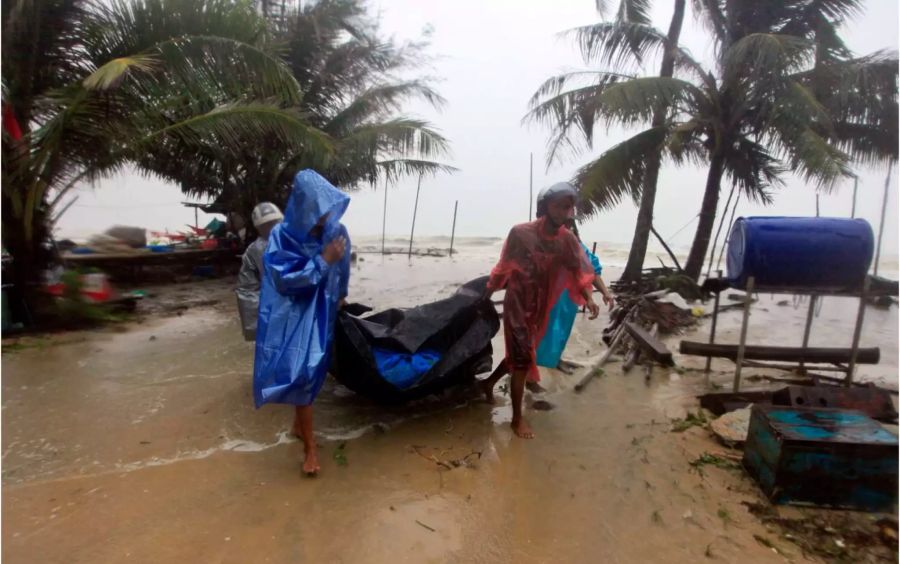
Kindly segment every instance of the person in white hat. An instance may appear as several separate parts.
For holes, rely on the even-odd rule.
[[[269,202],[262,202],[255,207],[251,215],[252,222],[258,233],[258,237],[246,250],[242,257],[242,265],[239,273],[236,293],[243,334],[246,341],[254,341],[256,333],[262,272],[264,272],[263,257],[268,241],[269,234],[275,226],[283,220],[283,214],[277,206]]]

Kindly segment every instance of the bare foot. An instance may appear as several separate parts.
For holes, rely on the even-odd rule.
[[[495,400],[493,391],[494,387],[487,379],[478,382],[478,385],[485,397],[485,401],[489,404],[494,404]]]
[[[304,462],[302,466],[302,470],[305,475],[312,477],[317,475],[320,470],[320,466],[318,462],[317,453],[316,449],[306,453]]]
[[[515,434],[519,437],[525,439],[533,439],[535,435],[532,429],[528,423],[527,423],[524,418],[511,422],[511,426]]]
[[[533,393],[541,393],[546,392],[546,389],[537,382],[531,381],[526,381],[525,385],[527,390]]]

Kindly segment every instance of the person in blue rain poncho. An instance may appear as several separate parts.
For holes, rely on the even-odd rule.
[[[570,374],[575,365],[563,360],[562,355],[572,330],[579,308],[570,298],[567,291],[563,291],[550,313],[545,333],[536,351],[536,365],[555,368]],[[614,306],[614,299],[602,279],[602,266],[597,256],[588,249],[581,240],[575,223],[572,219],[566,227],[576,235],[582,248],[591,262],[595,275],[593,286],[601,292],[603,301],[611,311]],[[541,215],[540,204],[537,216]]]
[[[266,403],[284,403],[296,406],[293,431],[304,443],[305,458],[302,469],[308,475],[314,475],[320,470],[314,436],[312,404],[325,380],[331,357],[336,316],[347,295],[350,269],[350,243],[347,231],[340,221],[351,199],[313,170],[303,170],[296,175],[282,222],[272,230],[264,256],[265,275],[262,282],[257,328],[254,370],[254,397],[257,408]]]

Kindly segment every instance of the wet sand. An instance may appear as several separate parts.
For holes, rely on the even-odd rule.
[[[119,330],[69,334],[3,355],[2,404],[3,444],[2,558],[10,562],[156,562],[163,561],[264,562],[694,562],[709,558],[731,562],[804,560],[799,549],[762,524],[743,504],[763,501],[754,484],[741,471],[708,467],[699,472],[689,464],[704,452],[725,452],[700,427],[672,434],[670,420],[695,407],[694,395],[707,389],[703,374],[656,369],[648,385],[639,369],[623,376],[616,362],[580,396],[571,391],[579,376],[543,371],[552,411],[526,411],[538,437],[532,441],[516,440],[508,426],[510,411],[506,395],[493,407],[481,402],[475,390],[460,390],[452,397],[389,410],[375,405],[329,381],[316,404],[323,471],[318,479],[300,477],[301,446],[287,435],[291,409],[281,406],[252,407],[252,345],[241,340],[233,299],[223,284],[212,282],[198,290],[218,301],[171,317],[157,318]],[[351,299],[381,308],[426,302],[451,293],[457,285],[491,268],[491,249],[449,259],[363,256],[351,281]],[[869,311],[863,344],[882,347],[882,366],[864,369],[865,376],[896,380],[897,308]],[[751,337],[799,339],[806,310],[767,304],[764,295]],[[606,320],[579,318],[565,357],[588,365],[604,351],[598,339]],[[852,324],[826,304],[812,341],[847,335]],[[735,334],[737,312],[723,317],[723,342]],[[730,382],[731,366],[716,362],[713,381]],[[702,365],[699,359],[677,358],[687,368]],[[502,349],[502,336],[497,335],[495,363]],[[702,326],[691,339],[706,339]]]

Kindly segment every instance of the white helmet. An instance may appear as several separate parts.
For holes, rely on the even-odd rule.
[[[252,222],[255,228],[259,228],[260,226],[273,221],[280,221],[283,219],[283,215],[277,206],[269,202],[262,202],[255,207],[252,213]]]
[[[552,200],[558,197],[564,197],[568,196],[577,198],[577,189],[571,184],[567,182],[559,182],[549,187],[542,189],[537,196],[537,206],[536,217],[543,217],[547,212],[547,204]]]

